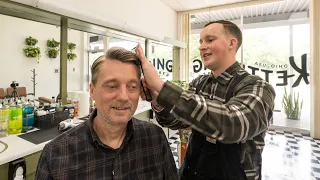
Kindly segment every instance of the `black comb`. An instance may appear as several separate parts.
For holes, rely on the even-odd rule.
[[[144,93],[146,97],[146,99],[148,102],[152,101],[152,97],[149,89],[146,88],[146,91],[143,85],[142,79],[140,82]],[[141,69],[142,74],[144,77],[144,74],[142,66],[140,59],[139,58],[137,62]],[[134,48],[131,50],[134,54],[135,53],[135,49],[137,48]]]

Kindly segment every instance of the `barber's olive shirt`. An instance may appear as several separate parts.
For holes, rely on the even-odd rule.
[[[178,180],[177,170],[169,144],[163,131],[160,127],[148,122],[138,120],[134,118],[128,122],[127,133],[124,139],[123,143],[119,149],[114,149],[107,146],[102,143],[93,129],[92,123],[97,113],[95,109],[89,120],[59,136],[45,146],[41,155],[36,172],[35,180],[48,180],[52,179],[57,180],[122,180]]]
[[[202,75],[195,79],[191,82],[187,91],[183,91],[182,89],[168,81],[164,85],[159,94],[157,101],[161,106],[166,107],[161,111],[156,113],[157,121],[162,125],[174,129],[185,128],[189,126],[206,136],[213,138],[222,143],[239,143],[241,142],[246,144],[246,153],[244,161],[242,165],[248,180],[253,180],[258,178],[258,167],[261,162],[261,154],[265,144],[264,141],[265,134],[273,115],[275,93],[273,87],[261,78],[256,76],[250,75],[241,80],[237,79],[246,71],[237,62],[216,78],[212,75]],[[232,97],[227,102],[226,97],[231,91]],[[198,94],[196,94],[196,89],[199,85],[201,86]],[[231,84],[234,82],[241,82],[238,84]]]

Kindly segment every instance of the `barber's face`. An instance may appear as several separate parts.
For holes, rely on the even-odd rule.
[[[200,35],[200,49],[199,47],[201,58],[204,64],[204,66],[213,71],[221,67],[221,64],[226,63],[225,60],[227,56],[230,51],[230,40],[228,36],[226,34],[222,24],[215,23],[210,25],[209,25],[203,29]]]
[[[135,65],[130,63],[126,63],[115,60],[106,60],[101,67],[101,69],[96,85],[90,84],[90,90],[91,96],[95,101],[98,112],[107,123],[116,124],[120,124],[127,123],[131,119],[135,112],[137,107],[140,95],[140,80]]]

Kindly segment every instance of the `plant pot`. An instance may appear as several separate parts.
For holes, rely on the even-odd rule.
[[[49,54],[49,58],[56,58],[57,56],[57,54]]]
[[[300,118],[296,117],[287,117],[287,119],[292,120],[300,120]]]

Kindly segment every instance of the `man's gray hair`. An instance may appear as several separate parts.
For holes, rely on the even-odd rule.
[[[130,51],[120,47],[113,47],[109,49],[108,49],[105,55],[103,55],[96,59],[92,65],[91,69],[91,73],[92,77],[91,78],[91,83],[92,81],[93,85],[96,85],[101,69],[101,67],[104,61],[109,60],[115,60],[128,63],[131,63],[135,65],[137,70],[139,79],[141,78],[141,69],[139,64],[139,60],[136,54]]]

